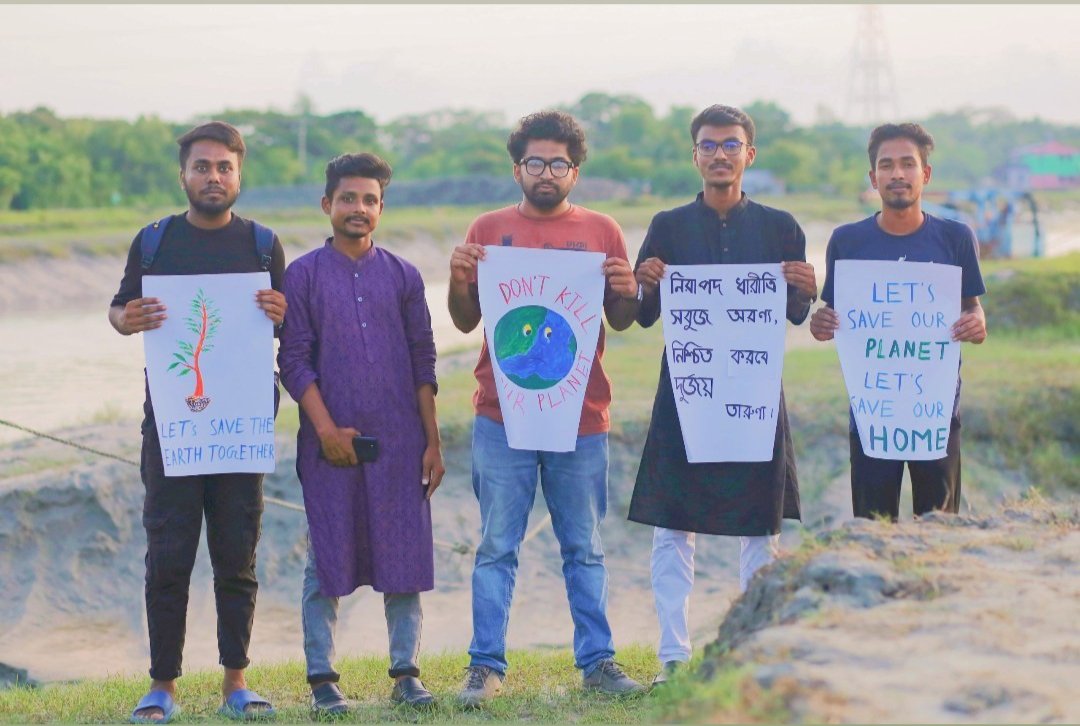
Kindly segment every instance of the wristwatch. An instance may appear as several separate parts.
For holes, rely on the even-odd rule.
[[[643,284],[639,282],[637,285],[637,289],[635,297],[633,298],[639,305],[643,302],[644,296],[644,288]]]

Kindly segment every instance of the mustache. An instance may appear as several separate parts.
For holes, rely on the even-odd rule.
[[[359,222],[370,223],[370,219],[363,215],[354,215],[346,218],[345,222]]]
[[[909,183],[897,182],[889,184],[886,188],[889,190],[910,189],[913,188]]]

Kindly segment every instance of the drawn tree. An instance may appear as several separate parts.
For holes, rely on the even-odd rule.
[[[195,345],[183,340],[178,341],[179,352],[174,352],[173,357],[177,359],[166,370],[179,369],[178,375],[183,376],[194,373],[195,385],[193,393],[184,400],[192,412],[200,412],[210,404],[210,397],[204,393],[204,381],[201,365],[201,355],[213,350],[212,340],[216,333],[221,320],[218,310],[213,305],[213,301],[205,296],[204,291],[200,288],[191,303],[190,314],[185,320],[185,325],[197,338]]]

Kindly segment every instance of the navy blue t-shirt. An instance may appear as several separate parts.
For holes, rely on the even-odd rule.
[[[961,267],[961,298],[979,297],[986,292],[979,265],[978,243],[974,233],[968,226],[960,222],[943,219],[924,213],[924,221],[919,229],[909,235],[892,235],[881,229],[874,214],[866,219],[836,228],[828,243],[826,257],[826,276],[821,297],[830,307],[834,305],[834,270],[836,260],[871,260],[925,262],[948,264]],[[953,414],[954,419],[959,419],[959,402],[961,382],[958,378]],[[850,417],[850,429],[856,431],[853,412]]]
[[[835,228],[828,244],[826,258],[826,276],[821,298],[832,307],[834,301],[834,270],[836,260],[870,260],[928,262],[954,265],[962,268],[961,298],[981,296],[986,292],[979,265],[978,244],[974,232],[966,225],[960,222],[943,219],[924,213],[924,222],[919,229],[909,235],[893,235],[882,230],[877,222],[877,214],[857,222]]]

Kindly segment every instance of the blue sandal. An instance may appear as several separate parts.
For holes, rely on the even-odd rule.
[[[140,700],[130,716],[129,723],[138,724],[164,724],[169,723],[171,719],[179,713],[179,709],[176,705],[172,697],[168,692],[160,690],[151,690]],[[155,719],[144,716],[137,716],[138,711],[154,708],[161,709],[163,715],[161,719]]]
[[[255,692],[248,689],[238,689],[227,697],[223,706],[218,710],[218,714],[232,720],[249,721],[268,720],[276,717],[276,712],[267,700]],[[252,706],[265,706],[265,709],[247,710]]]

